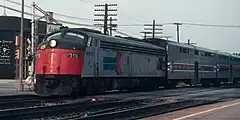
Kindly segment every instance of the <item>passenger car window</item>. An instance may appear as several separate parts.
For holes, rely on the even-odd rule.
[[[180,53],[184,52],[183,51],[181,47],[180,48]]]
[[[195,55],[199,55],[199,51],[197,50],[195,50]]]
[[[187,49],[185,48],[183,48],[183,53],[187,53]]]

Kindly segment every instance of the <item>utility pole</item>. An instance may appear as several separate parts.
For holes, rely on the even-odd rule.
[[[104,33],[106,36],[107,32],[107,26],[108,22],[107,24],[108,14],[108,4],[105,4],[105,10],[104,23]]]
[[[31,40],[27,39],[28,44],[27,51],[28,49],[26,59],[31,62],[31,66],[29,68],[29,75],[27,79],[26,78],[27,83],[29,83],[30,81],[31,84],[26,84],[30,87],[33,81],[34,83],[35,81],[35,54],[38,37],[38,21],[41,19],[45,18],[47,22],[47,27],[46,32],[47,34],[54,31],[54,30],[61,29],[59,28],[63,25],[58,22],[58,21],[53,18],[53,13],[51,12],[47,12],[42,9],[37,5],[36,5],[34,1],[32,4],[32,12],[31,29]],[[35,11],[36,13],[36,10],[42,13],[44,15],[36,19]],[[52,23],[55,22],[56,24]],[[52,29],[49,29],[50,28]]]
[[[19,86],[19,90],[22,91],[23,91],[23,87],[24,89],[22,78],[23,80],[23,48],[24,50],[23,46],[24,34],[24,0],[22,0],[21,13],[21,33],[20,37],[21,35],[20,46],[20,51],[19,56],[20,54],[19,63],[19,83],[20,81]]]
[[[109,14],[109,12],[117,11],[117,9],[113,9],[109,7],[115,7],[118,5],[116,4],[98,4],[100,5],[95,5],[96,9],[95,8],[95,12],[103,12],[104,10],[104,14],[98,13],[94,14],[95,17],[99,16],[100,17],[104,17],[104,19],[98,18],[94,19],[94,21],[99,22],[99,21],[103,21],[104,24],[98,23],[94,24],[95,26],[99,26],[104,28],[104,34],[107,35],[108,29],[109,27],[110,29],[110,33],[112,36],[112,30],[116,30],[117,24],[114,24],[111,22],[116,21],[118,20],[115,18],[111,18],[118,15],[116,14]],[[96,7],[104,7],[104,9],[99,9]],[[110,21],[110,24],[108,24],[108,21]],[[109,16],[110,18],[110,19],[108,18]]]
[[[177,26],[177,41],[179,44],[180,39],[179,41],[180,38],[180,35],[179,26],[183,24],[181,23],[172,23]]]
[[[152,37],[155,38],[155,20],[153,20],[153,28],[152,31],[153,29],[152,35],[153,33]]]
[[[4,0],[4,7],[3,16],[7,16],[6,13],[6,7],[5,9],[6,5],[6,0]]]
[[[110,36],[112,36],[112,17],[110,17]]]
[[[35,2],[33,2],[32,5],[32,12],[31,27],[31,40],[29,39],[27,39],[28,46],[27,49],[27,54],[25,59],[29,61],[31,65],[29,66],[28,67],[28,76],[26,80],[26,83],[29,83],[26,85],[30,86],[29,81],[31,81],[30,83],[34,82],[35,78],[35,60],[34,55],[35,57],[35,52],[36,36],[36,26],[35,21],[36,23],[35,19],[36,15],[35,17]]]
[[[151,34],[153,32],[149,32],[143,31],[145,32],[139,32],[144,34],[143,38],[144,36],[144,39],[147,39],[147,34]]]
[[[152,34],[151,38],[152,37],[153,38],[155,38],[157,33],[159,35],[163,34],[162,30],[164,29],[162,27],[164,26],[161,24],[156,24],[156,22],[157,21],[153,20],[152,24],[144,24],[144,28],[145,26],[144,31],[145,32],[141,32],[139,33],[144,33],[144,38],[145,40],[148,36],[149,38],[150,36],[149,37],[148,34]],[[157,28],[158,27],[160,28]],[[159,32],[156,32],[157,31]]]

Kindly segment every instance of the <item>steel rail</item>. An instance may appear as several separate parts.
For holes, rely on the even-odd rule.
[[[28,98],[24,98],[20,99],[22,98],[16,99],[11,99],[7,100],[9,99],[2,101],[0,101],[0,111],[10,109],[22,108],[26,107],[37,106],[41,106],[47,103],[58,103],[63,102],[60,100],[68,100],[66,99],[60,99],[48,98],[34,97],[30,97]]]
[[[71,120],[87,120],[92,119],[97,120],[116,119],[138,119],[156,115],[170,112],[188,108],[203,105],[215,103],[219,100],[210,100],[212,101],[206,100],[187,100],[185,101],[181,101],[173,103],[163,104],[158,104],[145,106],[131,109],[126,109],[126,110],[110,112],[106,113],[98,114],[90,116],[80,118],[77,116],[72,117]]]
[[[22,108],[17,109],[0,111],[0,118],[1,120],[6,119],[10,119],[8,118],[15,119],[22,119],[39,118],[48,117],[66,114],[68,113],[79,112],[85,112],[91,110],[97,110],[109,108],[114,108],[112,107],[124,105],[134,104],[137,102],[142,101],[140,100],[136,100],[122,101],[118,101],[110,100],[108,101],[89,102],[84,102],[70,103],[57,105],[49,106],[36,107],[26,108]]]
[[[4,96],[0,96],[0,101],[10,100],[15,99],[26,99],[35,98],[39,98],[39,96],[35,95],[8,95]]]

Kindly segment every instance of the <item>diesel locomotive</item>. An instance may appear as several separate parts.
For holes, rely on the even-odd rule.
[[[47,35],[42,43],[38,45],[36,53],[36,62],[35,71],[36,75],[35,92],[40,95],[79,95],[101,93],[107,90],[111,90],[118,89],[116,90],[132,89],[147,90],[156,88],[163,83],[164,83],[166,74],[165,68],[166,66],[166,53],[165,48],[139,40],[132,40],[104,35],[95,31],[91,31],[86,29],[76,28],[65,28]]]
[[[45,37],[43,42],[39,44],[36,53],[36,62],[35,71],[36,75],[35,92],[40,95],[83,95],[88,94],[103,93],[107,90],[152,90],[161,86],[172,88],[176,87],[178,82],[184,82],[190,85],[199,85],[206,86],[213,85],[218,86],[221,84],[238,84],[240,77],[240,56],[238,56],[227,53],[200,47],[186,43],[180,43],[158,39],[147,39],[143,40],[109,36],[101,34],[101,32],[80,28],[64,28],[49,34]]]

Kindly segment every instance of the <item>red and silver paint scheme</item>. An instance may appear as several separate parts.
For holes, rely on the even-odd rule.
[[[53,33],[47,36],[44,42],[39,45],[36,57],[36,91],[38,94],[59,95],[68,95],[72,93],[83,94],[88,94],[103,93],[107,90],[124,90],[128,89],[133,90],[146,90],[158,88],[159,85],[165,81],[166,70],[164,70],[165,64],[166,52],[164,48],[145,42],[139,40],[137,41],[104,35],[100,33],[86,31],[81,29],[68,28],[70,29],[63,29],[58,32]]]
[[[61,31],[50,34],[46,37],[44,42],[39,45],[36,54],[36,65],[35,69],[36,73],[36,85],[35,92],[40,95],[68,95],[72,93],[75,87],[76,89],[78,82],[78,80],[81,78],[82,70],[84,62],[85,37],[83,34],[73,31]]]
[[[188,44],[179,43],[168,41],[160,40],[149,42],[141,40],[135,40],[109,36],[94,32],[76,28],[60,30],[47,35],[43,43],[38,46],[36,57],[36,93],[40,94],[55,95],[68,95],[72,93],[94,93],[102,93],[106,90],[123,90],[127,89],[134,90],[151,90],[161,86],[175,88],[178,82],[184,82],[190,85],[194,85],[201,84],[206,87],[209,84],[219,85],[221,83],[238,83],[240,79],[240,57],[226,53],[222,53],[218,51],[203,48]]]

